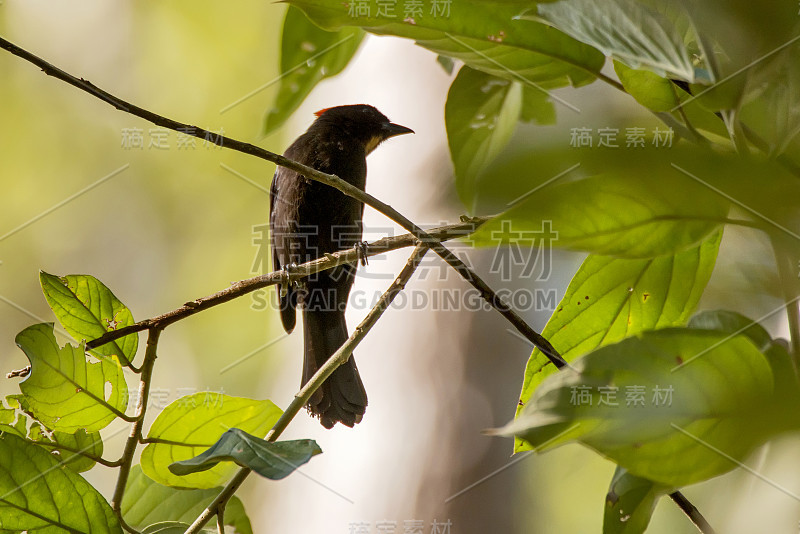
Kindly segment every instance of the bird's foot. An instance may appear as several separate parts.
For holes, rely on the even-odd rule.
[[[363,267],[368,265],[368,247],[369,245],[367,241],[362,241],[358,243],[357,242],[356,247],[359,261]]]
[[[289,287],[292,282],[291,280],[292,270],[297,267],[297,264],[293,262],[293,263],[283,266],[281,270],[280,293],[280,297],[283,298],[287,297]]]

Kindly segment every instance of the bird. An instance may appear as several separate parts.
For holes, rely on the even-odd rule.
[[[290,169],[279,166],[273,177],[270,190],[270,229],[272,262],[275,270],[286,270],[294,264],[301,264],[340,250],[351,248],[361,243],[364,204],[325,184],[311,180]],[[384,141],[393,137],[414,132],[409,128],[393,123],[372,105],[357,104],[325,108],[315,113],[316,118],[306,132],[299,136],[284,152],[285,157],[323,172],[335,175],[361,190],[365,190],[367,171],[366,157]],[[345,310],[358,265],[352,262],[305,278],[298,284],[278,289],[278,299],[282,324],[288,335],[296,326],[296,308],[301,308],[304,333],[304,360],[301,386],[305,384],[348,338]],[[362,421],[367,405],[367,395],[352,354],[347,362],[338,367],[311,397],[306,406],[311,415],[317,417],[325,428],[332,429],[337,422],[350,427]]]

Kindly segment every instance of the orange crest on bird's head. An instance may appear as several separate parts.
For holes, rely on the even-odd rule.
[[[331,108],[324,108],[322,109],[317,111],[313,114],[317,117],[319,117]]]

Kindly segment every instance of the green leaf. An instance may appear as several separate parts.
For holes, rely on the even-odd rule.
[[[800,406],[800,381],[784,340],[772,340],[765,329],[755,321],[738,313],[726,310],[703,311],[692,317],[687,326],[694,328],[719,331],[730,336],[741,335],[748,337],[766,356],[775,378],[775,394],[782,406]],[[778,418],[777,424],[785,424],[787,428],[797,428],[800,424],[800,413],[796,410],[783,410],[776,414]]]
[[[519,117],[522,103],[522,93],[520,85],[464,66],[460,70],[449,91],[445,108],[445,121],[449,146],[455,169],[457,190],[464,204],[474,211],[474,185],[480,172],[499,154],[509,141]]]
[[[726,110],[737,110],[741,105],[742,101],[748,81],[748,72],[743,72],[742,74],[731,78],[723,83],[708,86],[700,84],[694,84],[690,85],[690,91],[695,97],[696,102],[705,109],[712,112],[716,112]]]
[[[121,505],[121,511],[126,522],[135,528],[139,529],[167,522],[181,522],[191,524],[218,494],[221,488],[187,490],[168,487],[157,483],[145,475],[139,465],[134,465],[131,470]],[[226,525],[234,527],[239,534],[252,534],[252,528],[241,500],[235,496],[226,504],[224,516]],[[185,531],[185,526],[181,532]]]
[[[93,432],[87,434],[85,430],[81,429],[74,433],[67,433],[57,431],[53,433],[53,437],[56,444],[68,447],[72,450],[66,450],[59,447],[52,448],[58,451],[63,462],[70,468],[76,472],[82,472],[90,470],[97,463],[92,459],[87,457],[83,454],[87,454],[96,457],[101,457],[103,453],[103,443],[99,433]],[[82,454],[73,451],[80,451]]]
[[[791,149],[791,144],[795,143],[794,155],[798,154],[796,149],[798,138],[800,138],[800,108],[796,104],[796,95],[800,93],[800,63],[796,60],[800,45],[796,42],[794,46],[782,51],[771,61],[766,63],[749,77],[747,89],[759,91],[757,97],[747,95],[741,111],[741,120],[760,135],[767,143],[773,156]]]
[[[177,475],[182,476],[208,470],[223,461],[231,461],[242,467],[249,468],[267,479],[278,480],[286,477],[301,465],[309,461],[311,457],[323,452],[314,440],[307,439],[277,442],[269,442],[251,435],[237,428],[233,428],[224,433],[213,446],[196,457],[171,464],[168,470]]]
[[[694,81],[694,69],[682,37],[671,22],[660,13],[634,0],[607,0],[600,2],[589,0],[563,0],[557,3],[537,5],[538,15],[534,20],[543,20],[579,41],[590,45],[636,69],[647,68],[662,76]]]
[[[64,329],[78,341],[83,340],[89,341],[98,338],[108,332],[134,324],[135,322],[129,309],[100,281],[90,275],[70,275],[59,277],[40,271],[40,281],[45,298]],[[131,334],[92,350],[94,354],[115,355],[124,365],[133,360],[138,346],[138,334]]]
[[[540,125],[547,125],[556,123],[556,114],[553,102],[550,101],[549,94],[533,86],[526,84],[522,84],[522,105],[520,119],[525,122],[533,122]]]
[[[264,129],[266,134],[276,130],[294,112],[318,83],[323,79],[337,75],[345,68],[356,52],[364,36],[364,32],[356,28],[347,28],[334,32],[323,30],[308,20],[300,10],[290,6],[286,14],[283,27],[281,49],[281,70],[279,90],[272,107],[266,115]]]
[[[25,353],[31,363],[31,373],[20,385],[24,398],[23,407],[31,411],[36,418],[52,430],[71,433],[84,428],[87,432],[96,432],[105,427],[126,409],[128,392],[122,368],[115,356],[104,356],[97,362],[88,362],[83,343],[77,347],[67,344],[60,349],[54,336],[52,323],[29,326],[16,336],[15,342]],[[106,384],[110,385],[110,392],[106,394]]]
[[[16,531],[101,533],[122,533],[121,529],[111,508],[102,496],[79,475],[68,469],[63,469],[57,458],[40,447],[29,443],[14,434],[0,434],[0,524],[2,529]]]
[[[327,29],[356,26],[375,34],[392,35],[413,39],[420,45],[438,54],[461,60],[470,67],[513,81],[529,81],[550,89],[570,84],[577,86],[593,82],[606,60],[599,51],[583,44],[552,28],[536,22],[516,19],[525,3],[481,0],[462,0],[445,16],[434,16],[426,12],[419,16],[405,16],[401,3],[397,5],[397,17],[360,16],[350,10],[354,4],[335,0],[289,0],[290,4],[301,8],[312,21]]]
[[[541,384],[521,415],[501,430],[502,434],[519,436],[539,450],[546,450],[572,440],[577,440],[616,462],[633,474],[670,487],[678,487],[702,481],[733,469],[757,447],[785,428],[767,414],[781,412],[782,407],[774,394],[772,373],[767,359],[746,336],[733,337],[714,331],[676,328],[648,332],[596,350],[573,363],[575,371],[567,370],[551,376]]]
[[[236,466],[229,464],[221,464],[207,471],[180,477],[173,474],[167,467],[171,463],[195,457],[213,445],[229,428],[236,427],[256,435],[265,435],[283,413],[275,404],[268,400],[261,401],[210,392],[201,392],[192,395],[179,398],[161,412],[151,426],[148,438],[163,440],[169,443],[149,443],[142,452],[140,463],[145,474],[155,481],[168,486],[194,488],[211,488],[224,484],[234,471]]]
[[[569,363],[598,347],[614,343],[644,331],[684,325],[694,312],[714,268],[722,235],[720,231],[699,246],[672,256],[662,256],[651,259],[622,259],[593,255],[588,256],[571,281],[562,300],[549,320],[542,333]],[[518,416],[543,380],[555,373],[555,369],[537,348],[527,363],[517,411]],[[528,445],[518,440],[514,452],[530,449]]]
[[[655,112],[670,111],[678,105],[679,101],[673,83],[668,79],[647,70],[633,69],[618,61],[614,61],[614,68],[625,90],[640,104]]]
[[[23,396],[8,398],[11,408],[7,408],[0,403],[0,432],[11,433],[19,437],[40,443],[49,451],[57,451],[63,463],[76,472],[81,472],[89,470],[95,465],[95,461],[85,456],[87,454],[96,457],[101,457],[103,450],[103,444],[99,433],[94,432],[87,434],[82,428],[73,434],[56,431],[52,433],[47,432],[38,421],[33,420],[28,429],[29,418],[23,412],[16,410],[21,407],[19,401]],[[69,447],[70,451],[58,446]],[[79,451],[83,454],[73,451]]]
[[[711,310],[698,313],[692,317],[688,324],[689,328],[694,328],[706,330],[715,330],[734,335],[743,335],[748,337],[762,352],[767,350],[772,343],[772,340],[768,332],[758,323],[738,313],[726,310]]]
[[[442,55],[438,55],[436,59],[439,64],[448,75],[452,75],[453,71],[455,67],[455,63],[453,59],[447,56]]]
[[[25,437],[27,434],[27,420],[24,414],[18,413],[16,409],[18,402],[16,398],[12,397],[7,399],[12,406],[8,408],[0,401],[0,432],[4,432],[11,433],[20,437]]]
[[[603,526],[603,534],[639,534],[644,533],[649,523],[657,501],[660,496],[669,492],[669,488],[657,484],[651,481],[631,474],[624,469],[618,466],[612,479],[606,498]]]
[[[552,246],[626,258],[647,258],[681,251],[697,244],[718,229],[726,220],[729,204],[727,200],[710,189],[671,168],[656,167],[645,175],[623,172],[617,175],[599,176],[533,190],[518,201],[507,211],[483,225],[471,238],[476,245],[493,246],[508,243],[531,241],[529,235],[540,235],[545,225],[551,225],[555,233]]]

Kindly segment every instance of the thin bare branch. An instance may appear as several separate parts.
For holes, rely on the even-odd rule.
[[[670,494],[670,497],[695,525],[702,534],[716,534],[714,530],[699,511],[679,490]]]
[[[397,223],[421,242],[429,244],[430,248],[477,290],[483,298],[560,369],[567,364],[553,346],[536,331],[497,294],[492,290],[490,286],[445,246],[394,208],[334,175],[328,174],[251,144],[242,142],[198,127],[173,120],[134,105],[103,90],[86,80],[74,76],[0,37],[0,47],[21,58],[41,68],[46,74],[61,80],[106,102],[117,109],[139,117],[159,126],[202,139],[213,144],[257,157],[295,171],[306,178],[326,184],[371,207]]]
[[[153,326],[149,331],[144,359],[141,371],[136,411],[129,436],[126,442],[122,456],[122,460],[112,501],[112,509],[121,521],[121,504],[137,445],[142,437],[142,432],[148,401],[153,369],[157,355],[157,348],[161,330]]]
[[[362,321],[354,330],[348,339],[317,371],[313,376],[301,389],[264,439],[268,441],[275,441],[324,381],[341,365],[348,361],[353,351],[370,330],[399,293],[403,290],[429,248],[426,244],[420,244],[415,249],[401,272]],[[250,473],[249,469],[242,467],[187,530],[185,534],[196,534],[214,515],[218,514]]]

